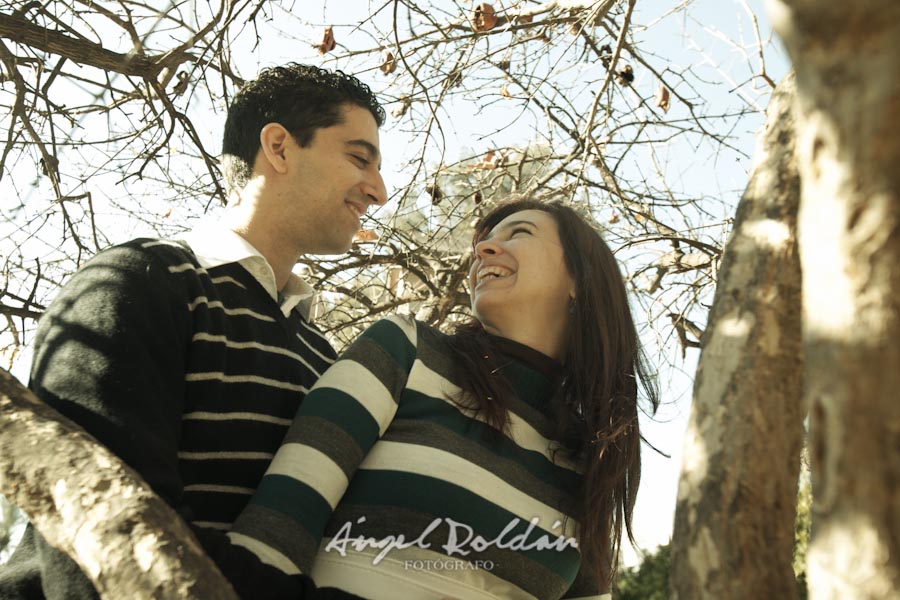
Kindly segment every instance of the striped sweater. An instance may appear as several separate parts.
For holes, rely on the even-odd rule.
[[[271,294],[239,263],[228,263],[206,270],[184,244],[162,240],[140,239],[100,252],[71,278],[41,320],[36,337],[30,388],[44,401],[81,425],[142,475],[152,488],[192,524],[203,545],[239,591],[250,589],[255,597],[265,596],[252,579],[273,572],[283,579],[283,574],[260,562],[242,548],[231,546],[224,534],[249,500],[279,446],[304,395],[336,355],[319,330],[294,310],[285,316]],[[58,556],[52,559],[62,567],[39,565],[45,585],[59,586],[59,598],[90,597],[92,590],[86,580],[76,583],[58,572],[80,573]],[[247,554],[264,571],[254,574],[254,565],[243,560]],[[287,583],[286,593],[297,594],[296,584]],[[81,595],[73,590],[80,587],[88,591]]]
[[[577,525],[568,514],[581,479],[578,469],[555,452],[547,406],[555,383],[536,367],[536,361],[524,361],[499,347],[503,373],[516,391],[508,433],[500,434],[486,425],[476,413],[454,401],[462,390],[453,382],[458,375],[444,335],[420,323],[395,316],[376,323],[325,373],[306,399],[250,505],[238,519],[229,537],[287,573],[311,573],[317,584],[338,587],[369,598],[556,598],[597,597],[596,585],[579,572],[580,554],[572,542]],[[536,352],[504,339],[505,347],[516,346],[536,356]]]

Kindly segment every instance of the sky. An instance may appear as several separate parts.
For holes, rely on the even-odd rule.
[[[642,453],[643,473],[634,516],[634,530],[638,547],[649,551],[670,540],[676,497],[683,434],[689,417],[692,380],[700,351],[690,348],[683,359],[674,343],[647,334],[643,338],[648,355],[659,367],[659,384],[664,405],[654,418],[641,418],[642,435],[669,458],[645,446]],[[742,45],[755,43],[747,8],[757,16],[763,43],[772,35],[760,0],[695,0],[687,13],[671,14],[674,3],[656,0],[638,0],[634,21],[647,27],[634,33],[642,51],[665,56],[675,65],[707,71],[722,78],[741,71],[740,65],[748,60],[730,40],[736,40]],[[359,22],[367,13],[371,3],[359,0],[324,3],[319,0],[299,2],[310,27],[285,29],[276,12],[256,47],[235,48],[234,54],[244,76],[270,65],[291,61],[322,63],[322,59],[312,49],[324,24]],[[506,127],[487,140],[482,132],[496,129],[497,113],[466,107],[464,98],[455,102],[454,120],[445,122],[445,156],[453,161],[468,150],[507,145],[524,145],[534,139],[533,123],[520,123],[505,114]],[[721,195],[733,207],[747,181],[750,159],[687,156],[672,158],[669,172],[682,170],[689,177],[697,177],[692,161],[701,161],[712,175],[702,181],[702,194]],[[399,124],[388,123],[381,134],[383,169],[389,193],[399,188],[409,156],[410,134]],[[777,42],[764,48],[768,74],[777,82],[788,70],[786,57]],[[200,134],[209,148],[218,148],[222,123],[220,114],[198,124]],[[373,45],[370,32],[336,27],[336,35],[349,46],[358,40],[367,47]],[[761,125],[761,119],[736,137],[745,153],[752,155],[755,144],[755,129]],[[722,102],[730,101],[744,89],[736,74],[732,89],[722,89]],[[623,543],[625,565],[637,564],[640,553]],[[372,72],[360,76],[376,89],[385,83],[380,73]],[[27,361],[17,361],[13,373],[23,381],[27,380]],[[128,238],[142,232],[128,231]]]

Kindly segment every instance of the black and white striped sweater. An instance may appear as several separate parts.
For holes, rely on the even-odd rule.
[[[293,587],[307,584],[269,579],[272,570],[238,547],[231,547],[224,533],[249,500],[281,442],[304,395],[336,355],[322,333],[295,309],[285,316],[276,301],[248,271],[237,262],[204,269],[186,245],[164,240],[140,239],[100,252],[71,278],[41,320],[36,337],[30,387],[44,401],[85,428],[143,476],[156,492],[190,522],[207,550],[238,589],[260,596],[259,577],[297,597]],[[46,597],[75,597],[91,597],[93,590],[85,579],[76,583],[77,567],[61,555],[48,560],[46,550],[37,550],[40,561],[23,569],[40,570]],[[24,540],[22,554],[27,557],[31,539]],[[92,593],[74,593],[79,585]]]

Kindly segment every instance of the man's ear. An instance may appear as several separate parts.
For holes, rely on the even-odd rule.
[[[287,164],[285,154],[286,146],[292,138],[290,134],[281,124],[275,123],[268,123],[262,129],[260,133],[260,156],[257,158],[262,160],[273,170],[282,174],[287,171]]]

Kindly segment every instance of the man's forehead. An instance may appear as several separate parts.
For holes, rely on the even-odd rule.
[[[341,108],[341,113],[340,124],[364,130],[368,130],[377,133],[379,126],[374,116],[369,109],[352,103],[346,103]]]

